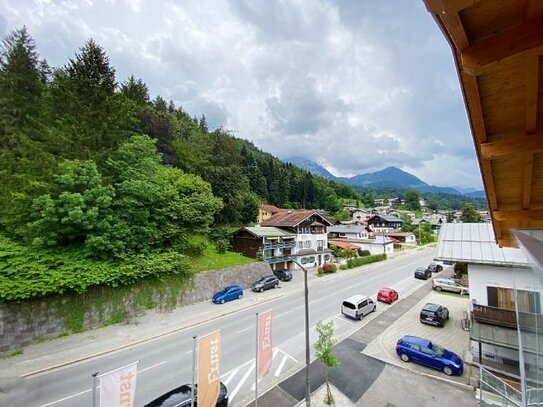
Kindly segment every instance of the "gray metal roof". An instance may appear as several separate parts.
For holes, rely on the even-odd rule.
[[[260,237],[273,237],[290,238],[294,238],[297,236],[290,232],[280,229],[276,227],[266,227],[262,226],[260,227],[245,227],[245,229],[254,235]]]
[[[441,226],[440,234],[435,257],[436,260],[446,260],[477,264],[486,264],[504,266],[529,267],[529,263],[523,252],[519,249],[515,248],[500,248],[496,242],[495,236],[492,227],[491,223],[446,223]]]
[[[357,233],[366,232],[366,228],[365,226],[355,225],[333,225],[335,226],[328,227],[327,231],[330,233],[330,232],[341,233]]]

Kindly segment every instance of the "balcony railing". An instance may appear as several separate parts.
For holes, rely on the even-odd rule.
[[[513,329],[517,329],[517,320],[515,311],[476,304],[474,304],[472,316],[475,321],[486,324],[504,327]],[[543,333],[543,315],[523,312],[519,312],[519,318],[518,325],[521,331],[526,331],[538,333]]]
[[[291,261],[294,260],[294,256],[292,255],[286,255],[282,256],[265,256],[264,259],[267,263],[272,264],[283,262]]]
[[[268,242],[264,243],[263,248],[266,249],[276,249],[291,248],[295,248],[296,246],[296,242],[294,241],[290,241],[288,242]]]

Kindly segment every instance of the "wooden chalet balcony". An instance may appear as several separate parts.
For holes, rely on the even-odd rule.
[[[514,311],[493,307],[475,304],[474,303],[472,315],[474,320],[480,323],[504,327],[513,329],[517,329],[517,319]],[[543,333],[543,315],[523,312],[519,312],[519,324],[521,331],[526,331],[538,333]]]
[[[296,242],[294,241],[284,241],[280,242],[265,242],[263,246],[264,249],[276,249],[291,248],[295,248],[296,246]]]

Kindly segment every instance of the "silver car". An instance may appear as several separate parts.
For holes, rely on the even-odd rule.
[[[469,288],[451,279],[438,279],[440,278],[432,280],[432,287],[437,291],[447,291],[459,293],[462,295],[465,294],[469,294]]]

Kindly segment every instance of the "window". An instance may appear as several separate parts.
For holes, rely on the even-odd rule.
[[[307,259],[306,257],[302,257],[300,262],[302,263],[300,264],[305,264],[307,263]]]
[[[324,240],[318,240],[317,243],[317,249],[319,250],[323,250],[324,246]]]
[[[362,301],[359,305],[359,308],[363,308],[363,307],[367,306],[368,303],[367,300]]]
[[[313,263],[315,262],[315,257],[309,257],[308,260],[308,262]]]
[[[311,241],[309,240],[307,241],[305,241],[305,248],[310,248],[311,246]]]
[[[497,287],[487,287],[488,305],[494,307],[515,311],[515,294],[513,289]],[[525,290],[517,290],[518,310],[520,312],[541,313],[540,298],[539,293]]]
[[[298,249],[302,249],[303,247],[303,243],[302,241],[298,241],[297,244]]]
[[[421,352],[428,355],[434,355],[434,352],[430,349],[425,347],[421,347]]]

